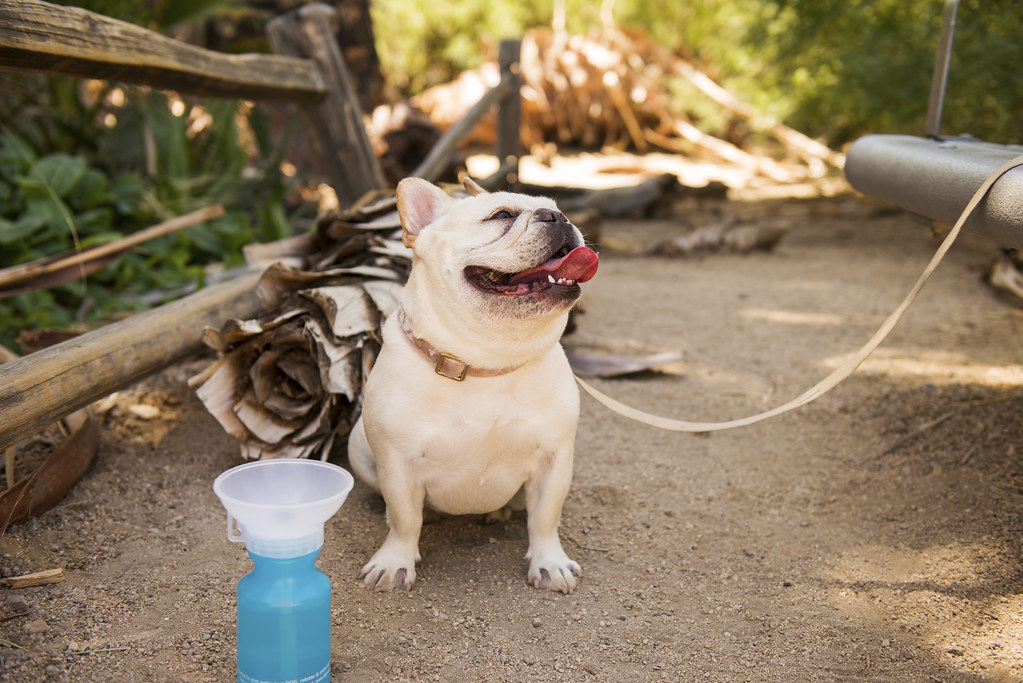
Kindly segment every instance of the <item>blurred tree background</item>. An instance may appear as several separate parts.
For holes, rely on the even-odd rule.
[[[186,98],[106,83],[0,72],[0,268],[115,239],[201,206],[223,203],[228,214],[213,222],[154,240],[85,280],[0,300],[0,343],[13,349],[20,329],[90,323],[121,311],[146,306],[203,283],[211,263],[240,264],[242,244],[273,240],[307,228],[317,208],[300,193],[307,178],[284,158],[295,117],[270,117],[262,106],[217,99]],[[449,80],[495,55],[498,42],[562,20],[567,31],[584,35],[612,16],[616,24],[645,31],[659,44],[693,62],[731,91],[763,112],[837,148],[867,132],[922,134],[943,4],[942,0],[473,0],[425,3],[420,0],[345,0],[353,5],[368,2],[385,79],[384,98],[392,103]],[[943,131],[1023,144],[1023,70],[1019,70],[1023,14],[1021,0],[963,0],[959,11]],[[304,0],[63,0],[63,4],[76,5],[225,52],[269,51],[264,32],[267,20]],[[683,84],[669,85],[678,98],[696,98]]]
[[[663,46],[691,59],[739,97],[806,134],[838,147],[866,132],[922,134],[943,6],[942,0],[617,0],[612,7],[616,23],[643,29]],[[406,94],[449,80],[461,70],[477,66],[484,56],[481,38],[489,35],[493,41],[518,36],[532,26],[551,26],[555,7],[551,0],[460,0],[443,3],[423,3],[418,0],[372,0],[378,48],[390,84]],[[1023,73],[1020,69],[1023,4],[1018,0],[964,0],[960,5],[944,120],[944,130],[1010,143],[1023,143]],[[600,0],[563,0],[566,29],[581,34],[600,24]]]

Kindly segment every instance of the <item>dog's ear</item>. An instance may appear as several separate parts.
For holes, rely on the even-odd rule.
[[[445,192],[428,181],[418,178],[406,178],[398,183],[396,195],[397,207],[403,230],[402,240],[406,247],[411,247],[420,231],[443,213],[454,200]]]
[[[487,194],[487,191],[470,177],[467,175],[462,176],[462,185],[470,197],[482,194]]]

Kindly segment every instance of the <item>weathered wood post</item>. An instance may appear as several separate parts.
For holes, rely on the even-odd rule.
[[[497,132],[496,153],[501,168],[511,167],[505,175],[505,181],[509,190],[516,191],[519,180],[519,159],[522,153],[521,138],[521,83],[520,62],[521,40],[506,40],[501,42],[499,50],[499,64],[502,81],[508,78],[511,82],[510,92],[500,102],[497,118]]]
[[[360,104],[335,38],[333,27],[336,20],[333,9],[320,2],[299,8],[268,22],[267,33],[274,51],[282,55],[307,58],[316,63],[327,86],[327,95],[321,102],[300,108],[310,128],[310,133],[328,167],[332,185],[342,206],[350,206],[368,191],[386,188],[386,180],[364,128]]]

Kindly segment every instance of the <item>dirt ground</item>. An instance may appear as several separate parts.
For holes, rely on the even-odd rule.
[[[1023,324],[1019,304],[994,292],[981,279],[995,249],[978,238],[957,245],[894,334],[850,380],[812,405],[756,426],[705,435],[667,433],[629,422],[584,396],[573,487],[564,509],[562,531],[566,551],[584,567],[581,584],[572,596],[534,590],[525,583],[526,530],[522,518],[485,526],[479,519],[447,518],[424,528],[418,581],[411,594],[372,594],[355,577],[386,534],[382,502],[360,484],[328,526],[318,565],[333,579],[333,680],[520,681],[1023,681]],[[66,582],[20,590],[0,589],[0,679],[7,681],[229,681],[235,676],[234,588],[251,564],[241,547],[226,540],[224,511],[210,489],[216,474],[240,462],[235,444],[203,409],[184,382],[209,360],[195,359],[122,392],[105,420],[95,466],[59,506],[0,538],[0,572],[6,576],[64,566]],[[686,360],[670,372],[594,383],[629,404],[687,420],[725,420],[769,408],[803,392],[862,344],[902,298],[936,247],[929,229],[904,215],[878,212],[847,196],[803,201],[682,204],[674,217],[608,222],[603,233],[612,246],[647,245],[682,231],[691,217],[735,216],[744,224],[785,223],[792,228],[774,251],[689,258],[636,256],[605,248],[597,277],[586,285],[579,338],[635,342],[684,350]]]

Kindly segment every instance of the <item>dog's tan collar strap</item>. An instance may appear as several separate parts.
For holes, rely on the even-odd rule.
[[[399,325],[406,338],[417,350],[426,359],[433,365],[435,373],[442,377],[456,381],[463,381],[467,376],[480,377],[491,377],[506,374],[517,369],[522,365],[505,368],[478,368],[473,366],[452,354],[440,351],[427,341],[414,335],[408,318],[403,308],[399,307],[397,311],[397,317]]]

